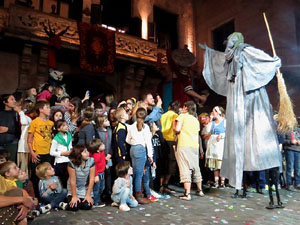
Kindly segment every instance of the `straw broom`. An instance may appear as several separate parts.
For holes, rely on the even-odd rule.
[[[293,130],[293,128],[297,126],[297,120],[293,109],[293,105],[291,100],[287,92],[286,86],[282,75],[279,68],[277,70],[276,78],[277,76],[278,87],[280,98],[278,116],[277,122],[278,122],[277,130],[280,132],[285,133],[289,132]],[[264,18],[268,33],[273,53],[273,56],[277,56],[276,53],[275,49],[274,44],[269,26],[265,13],[263,13]]]

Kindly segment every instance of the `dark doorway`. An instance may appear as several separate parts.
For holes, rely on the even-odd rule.
[[[4,0],[0,0],[0,6],[4,6]]]
[[[102,10],[102,23],[111,26],[118,28],[121,28],[128,27],[130,21],[131,15],[131,0],[101,0]]]
[[[158,45],[160,48],[173,49],[177,49],[178,47],[178,29],[177,25],[178,21],[178,15],[169,12],[161,9],[155,6],[154,7],[154,22],[156,26],[156,33]]]
[[[220,51],[225,51],[225,50],[226,44],[225,46],[224,42],[230,34],[234,32],[235,29],[234,24],[234,20],[232,20],[220,26],[212,31],[213,41],[214,49]]]
[[[82,20],[83,0],[63,0],[66,2],[70,2],[69,5],[70,5],[69,12],[69,18],[73,19],[77,21],[81,21]]]

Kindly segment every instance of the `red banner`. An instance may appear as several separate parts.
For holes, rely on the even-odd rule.
[[[88,23],[78,22],[78,28],[80,40],[80,68],[93,72],[112,73],[114,72],[115,48],[115,32],[99,26],[87,24]]]

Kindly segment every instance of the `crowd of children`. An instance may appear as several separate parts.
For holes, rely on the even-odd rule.
[[[211,115],[201,113],[198,120],[194,118],[196,110],[190,111],[195,105],[192,101],[185,104],[179,117],[180,106],[178,102],[171,103],[168,111],[163,114],[161,107],[162,103],[158,95],[155,103],[151,94],[146,94],[138,103],[134,97],[116,104],[111,98],[109,102],[94,102],[90,100],[88,92],[83,100],[77,97],[71,98],[64,92],[64,88],[45,85],[39,94],[33,87],[27,91],[27,96],[16,99],[13,94],[3,95],[1,99],[2,110],[0,114],[0,174],[8,182],[14,186],[26,190],[29,195],[35,198],[35,203],[31,210],[35,216],[38,212],[45,213],[56,208],[74,211],[81,209],[87,210],[93,207],[103,207],[110,201],[122,211],[129,211],[131,207],[156,201],[160,198],[169,198],[172,192],[168,185],[171,177],[178,173],[177,162],[179,166],[180,178],[187,192],[180,199],[190,200],[191,181],[197,182],[197,192],[199,196],[204,196],[201,185],[202,175],[205,183],[210,183],[215,188],[225,188],[225,182],[224,178],[219,179],[219,173],[222,163],[222,155],[226,124],[224,108],[218,106],[214,107]],[[290,134],[283,135],[283,147],[286,157],[286,164],[287,186],[288,190],[300,189],[300,135],[298,128]],[[186,160],[189,154],[194,155]],[[185,167],[192,164],[192,168]]]

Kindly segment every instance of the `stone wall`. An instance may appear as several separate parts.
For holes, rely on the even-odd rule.
[[[272,55],[272,51],[262,12],[266,12],[273,38],[277,54],[282,60],[282,70],[287,86],[288,91],[295,104],[300,103],[300,75],[299,71],[300,53],[300,46],[297,46],[296,36],[295,13],[300,13],[300,5],[298,0],[269,0],[265,1],[257,0],[229,0],[225,1],[217,0],[195,0],[195,31],[197,43],[206,43],[209,47],[213,47],[212,32],[214,29],[229,21],[234,20],[235,27],[235,31],[243,33],[246,42]],[[267,86],[271,102],[274,108],[277,109],[278,103],[278,99],[277,82],[275,77],[272,82]],[[197,59],[199,66],[199,72],[202,71],[203,63],[203,51],[197,46]],[[300,117],[300,106],[296,105],[296,113]]]

